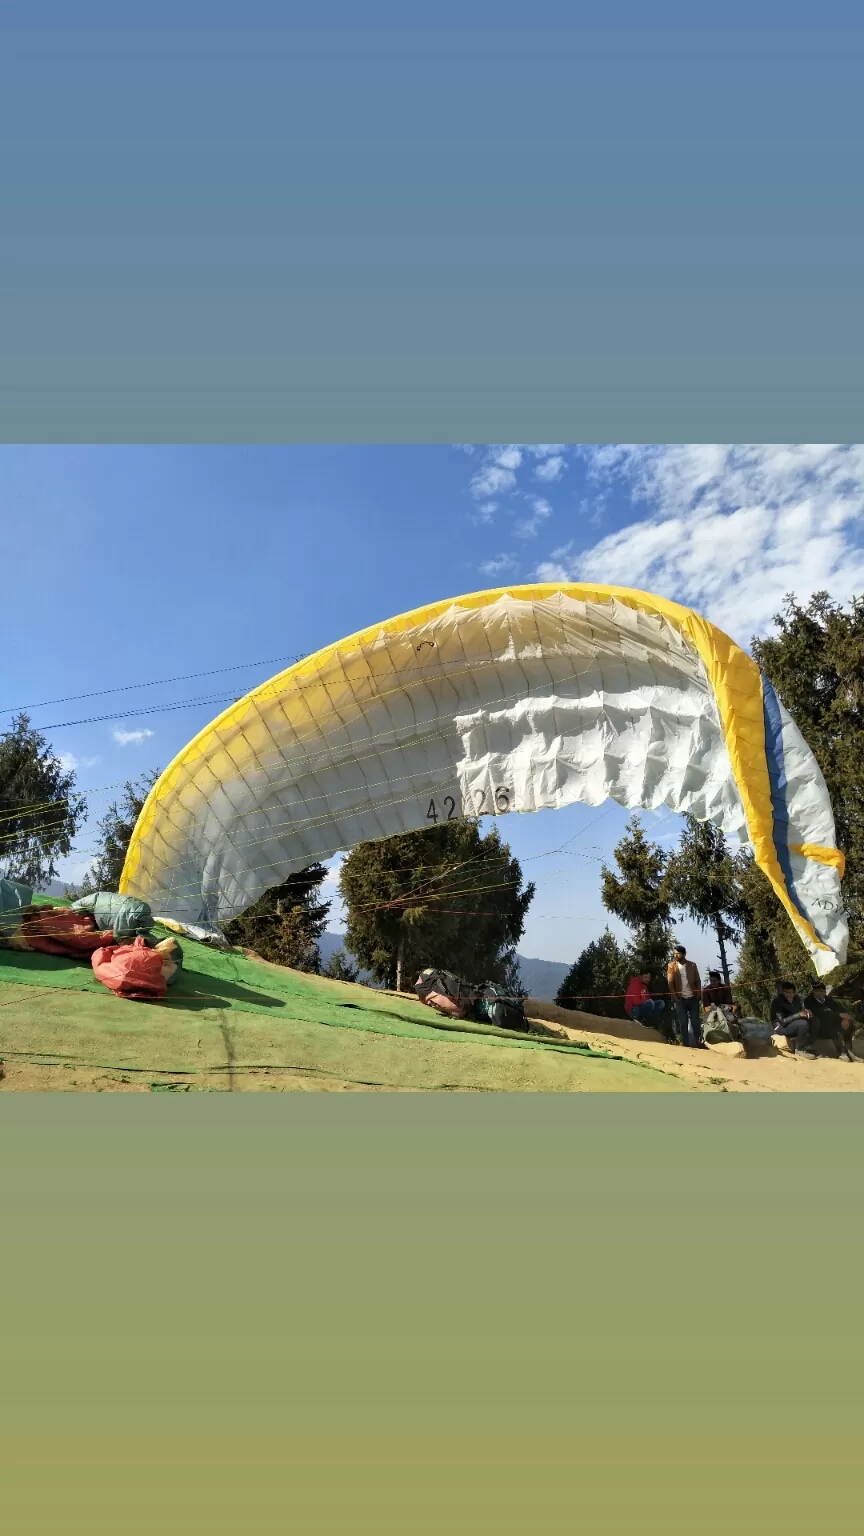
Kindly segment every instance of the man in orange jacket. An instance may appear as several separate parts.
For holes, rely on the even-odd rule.
[[[667,978],[671,995],[674,1003],[680,1040],[683,1045],[695,1048],[704,1048],[702,1037],[700,1016],[701,980],[696,964],[686,959],[686,949],[682,946],[676,946],[667,970]]]

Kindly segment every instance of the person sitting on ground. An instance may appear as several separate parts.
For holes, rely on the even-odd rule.
[[[803,1005],[793,982],[782,979],[778,984],[777,991],[772,1001],[769,1016],[773,1035],[788,1040],[794,1053],[814,1058],[809,1046],[812,1015]]]
[[[812,1048],[817,1040],[830,1040],[834,1044],[840,1059],[856,1065],[859,1059],[851,1052],[851,1041],[853,1022],[848,1014],[842,1013],[832,997],[828,995],[825,983],[818,980],[804,1000],[804,1007],[812,1016],[806,1047],[799,1052],[810,1059],[816,1059]]]
[[[698,969],[695,964],[686,958],[686,949],[678,944],[674,950],[667,972],[667,978],[674,1003],[681,1044],[695,1048],[705,1048],[701,1032],[700,1013],[701,981]]]
[[[624,1000],[625,1012],[630,1019],[646,1027],[656,1027],[665,1034],[662,1017],[665,1012],[665,1000],[661,998],[651,998],[649,988],[652,974],[647,971],[631,977]]]
[[[708,985],[703,989],[702,996],[703,1005],[706,1009],[716,1006],[730,1006],[733,1001],[731,987],[723,983],[719,972],[711,969],[708,973]]]

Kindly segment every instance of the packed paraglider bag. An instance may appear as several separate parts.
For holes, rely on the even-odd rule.
[[[524,1032],[525,1026],[524,1007],[521,1000],[513,997],[491,983],[487,983],[473,1006],[473,1015],[478,1021],[487,1022],[500,1028]]]
[[[32,888],[4,878],[0,880],[0,946],[23,952],[36,952],[60,957],[89,959],[93,950],[114,938],[110,931],[98,931],[92,914],[74,911],[68,907],[34,904]]]
[[[455,974],[436,969],[427,969],[422,972],[415,984],[415,991],[422,1002],[445,1015],[458,1018],[465,1018],[469,1007],[478,993],[475,989],[471,989]]]
[[[103,931],[111,931],[119,941],[149,930],[153,920],[150,907],[147,903],[118,893],[99,890],[80,898],[72,904],[71,911],[92,914],[96,928]]]
[[[415,990],[420,1000],[447,1016],[490,1024],[500,1028],[520,1031],[525,1029],[524,1009],[521,1000],[509,995],[495,984],[488,981],[481,986],[472,985],[452,973],[435,969],[429,969],[421,973],[415,984]]]
[[[158,1000],[166,995],[168,984],[176,978],[180,962],[179,947],[174,939],[167,939],[151,948],[144,936],[139,935],[128,945],[112,945],[99,948],[93,953],[91,962],[94,974],[106,987],[120,997],[135,1000]]]
[[[726,1044],[740,1041],[742,1037],[738,1023],[731,1009],[722,1005],[716,1005],[707,1012],[703,1026],[703,1038],[707,1044]]]
[[[22,914],[20,933],[20,947],[32,951],[68,958],[88,958],[98,948],[113,941],[112,931],[98,931],[92,914],[75,912],[68,908],[38,907],[33,906]]]
[[[27,948],[20,940],[20,932],[23,913],[31,907],[33,893],[32,888],[4,877],[0,877],[0,947],[19,948]]]

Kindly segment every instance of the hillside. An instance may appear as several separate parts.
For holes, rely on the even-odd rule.
[[[684,1086],[657,1067],[625,1059],[614,1046],[515,1034],[487,1026],[442,1019],[416,1000],[296,972],[260,961],[238,950],[221,952],[184,940],[184,975],[162,1003],[138,1003],[117,999],[96,980],[88,963],[0,949],[0,1052],[4,1073],[0,1089],[217,1089],[550,1091],[673,1091]]]
[[[769,1050],[758,1057],[743,1059],[667,1046],[659,1036],[632,1023],[591,1016],[536,999],[528,1000],[525,1034],[440,1017],[412,997],[335,981],[270,964],[240,950],[220,952],[184,939],[183,976],[161,1003],[139,1003],[118,999],[96,980],[89,963],[0,949],[0,1090],[189,1091],[549,1091],[572,1092],[864,1091],[864,1064],[847,1065],[834,1060],[798,1061]]]

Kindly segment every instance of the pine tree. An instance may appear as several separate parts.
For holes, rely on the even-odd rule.
[[[729,852],[723,832],[710,821],[701,822],[688,812],[678,847],[666,863],[665,892],[671,906],[689,916],[704,930],[713,929],[717,939],[724,982],[729,986],[730,976],[726,945],[740,939],[748,909],[741,890],[739,863]]]
[[[633,968],[627,950],[622,950],[607,926],[600,938],[588,944],[579,956],[559,989],[556,1000],[560,1007],[576,1009],[600,1016],[625,1018],[624,996]]]
[[[339,949],[332,954],[322,974],[330,978],[346,982],[356,983],[359,975],[359,970],[351,964],[344,950]]]
[[[11,727],[0,739],[0,873],[39,890],[56,875],[56,860],[70,853],[74,837],[86,814],[86,798],[75,790],[75,773],[65,769],[43,734],[31,727],[29,716],[22,712],[13,719]]]
[[[356,846],[341,865],[340,887],[347,911],[346,944],[361,966],[390,988],[409,990],[420,971],[433,965],[453,971],[472,982],[494,981],[511,986],[516,948],[535,886],[523,886],[521,869],[494,827],[484,836],[475,820],[466,818]]]
[[[327,872],[323,865],[316,863],[288,877],[279,885],[269,889],[242,914],[224,925],[225,935],[233,945],[250,949],[263,959],[295,969],[315,973],[320,972],[320,955],[318,941],[324,931],[331,903],[319,901],[320,890]]]
[[[634,815],[628,823],[625,835],[613,851],[618,875],[604,865],[601,871],[601,897],[605,908],[634,931],[630,951],[634,973],[650,972],[654,989],[665,988],[665,973],[670,947],[669,930],[671,911],[666,886],[667,856],[661,848],[646,837],[638,817]]]
[[[95,861],[85,876],[81,888],[82,895],[98,890],[114,892],[118,891],[129,842],[149,792],[159,777],[161,769],[144,772],[137,780],[125,782],[120,800],[112,803],[97,825],[97,855]]]

